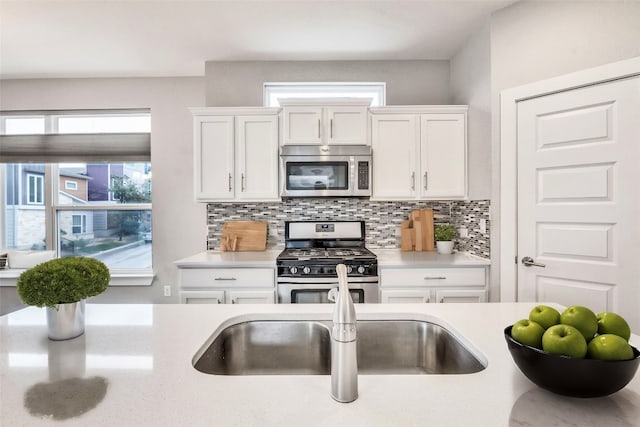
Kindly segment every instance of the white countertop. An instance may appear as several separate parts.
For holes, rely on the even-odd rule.
[[[377,255],[379,267],[453,267],[476,266],[490,266],[490,260],[477,257],[464,253],[456,253],[449,255],[441,255],[435,252],[403,252],[398,249],[370,249]],[[275,261],[282,248],[263,251],[231,252],[212,251],[202,252],[174,262],[180,268],[234,267],[270,267],[275,268]]]
[[[194,354],[217,328],[231,317],[259,318],[263,314],[330,316],[333,305],[87,305],[87,326],[85,335],[69,341],[54,342],[46,339],[45,310],[31,307],[0,317],[0,425],[5,426],[63,425],[68,426],[384,426],[601,426],[635,426],[640,418],[640,376],[636,376],[628,386],[612,396],[596,399],[567,398],[543,391],[526,379],[512,361],[503,336],[504,327],[528,315],[533,303],[488,303],[484,304],[371,304],[356,306],[358,319],[392,314],[441,319],[453,332],[461,334],[488,362],[487,368],[478,373],[463,375],[359,375],[359,399],[349,404],[336,403],[330,396],[330,379],[329,375],[245,376],[222,376],[201,374],[190,365]],[[55,422],[41,414],[54,402],[63,422]],[[631,341],[637,348],[640,338],[634,335]],[[68,400],[65,393],[77,395]]]

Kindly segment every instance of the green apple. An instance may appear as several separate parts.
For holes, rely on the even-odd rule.
[[[627,341],[630,339],[631,331],[627,321],[621,316],[613,312],[602,312],[597,314],[598,328],[598,335],[611,334],[618,335]]]
[[[516,322],[512,327],[511,334],[514,340],[518,341],[519,343],[537,348],[542,350],[542,337],[545,331],[543,327],[537,323],[528,319],[523,319]]]
[[[549,306],[543,305],[538,305],[532,309],[529,315],[529,320],[533,321],[541,325],[544,329],[548,329],[549,327],[560,323],[560,313],[554,308]]]
[[[587,342],[589,342],[594,336],[598,330],[598,321],[594,312],[588,308],[583,306],[570,306],[561,313],[561,323],[567,325],[573,326],[580,331]]]
[[[590,341],[587,348],[587,357],[592,359],[616,361],[617,360],[628,360],[634,358],[634,353],[632,348],[624,338],[613,334],[604,334],[597,336]]]
[[[547,352],[558,355],[563,355],[575,358],[584,358],[587,352],[587,343],[582,333],[576,328],[572,326],[564,324],[558,324],[548,328],[543,335],[542,340],[542,349]]]

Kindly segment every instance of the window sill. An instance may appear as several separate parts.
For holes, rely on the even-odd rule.
[[[151,271],[140,271],[138,272],[112,272],[111,277],[110,286],[116,287],[125,286],[151,286],[156,275]],[[19,276],[22,272],[26,271],[26,269],[6,269],[4,270],[0,270],[0,287],[16,287],[16,283]]]

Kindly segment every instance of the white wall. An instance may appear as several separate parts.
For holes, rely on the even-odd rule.
[[[387,105],[450,104],[449,87],[449,61],[418,61],[250,61],[228,62],[211,61],[206,63],[205,69],[206,81],[206,106],[263,106],[263,82],[343,82],[360,81],[387,82]]]
[[[499,214],[500,204],[500,141],[499,137],[500,115],[499,102],[501,90],[633,57],[640,56],[640,1],[586,1],[582,2],[554,1],[535,2],[523,1],[496,12],[491,19],[491,107],[492,198],[491,257],[492,261],[491,290],[499,289],[499,279],[497,275],[500,268],[499,258],[500,220]]]
[[[491,195],[491,74],[490,53],[491,43],[489,22],[487,21],[465,44],[450,60],[450,83],[451,103],[456,104],[469,104],[468,123],[468,161],[469,187],[469,198],[473,200],[489,200]]]
[[[78,79],[28,80],[0,80],[0,110],[143,108],[150,108],[152,117],[151,144],[151,158],[153,174],[153,262],[156,279],[151,287],[113,287],[100,296],[93,298],[91,302],[152,302],[156,303],[178,302],[177,289],[177,271],[172,262],[206,249],[206,205],[195,203],[193,194],[192,117],[187,107],[204,106],[204,78],[183,78]],[[17,302],[15,288],[0,288],[3,306]],[[163,297],[163,288],[166,284],[173,287],[172,297]]]

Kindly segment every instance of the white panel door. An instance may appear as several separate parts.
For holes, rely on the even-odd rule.
[[[257,115],[253,116],[236,116],[236,151],[237,155],[236,178],[236,189],[235,194],[237,200],[278,200],[278,116]]]
[[[423,114],[421,118],[420,132],[421,136],[421,147],[420,151],[421,163],[420,190],[421,198],[464,198],[466,194],[466,125],[465,114]]]
[[[194,153],[194,170],[195,196],[197,200],[232,200],[234,196],[234,116],[196,116],[195,120]]]
[[[617,311],[630,321],[632,329],[640,329],[640,192],[638,188],[640,177],[640,78],[635,77],[589,86],[518,102],[518,301],[552,301],[567,305],[585,305],[596,311]],[[522,261],[526,256],[539,265],[524,266]]]
[[[373,157],[372,180],[372,199],[398,200],[409,199],[415,199],[417,195],[416,187],[418,178],[417,173],[419,158],[419,148],[418,144],[419,132],[418,127],[419,123],[416,115],[389,114],[372,116],[372,153]]]

